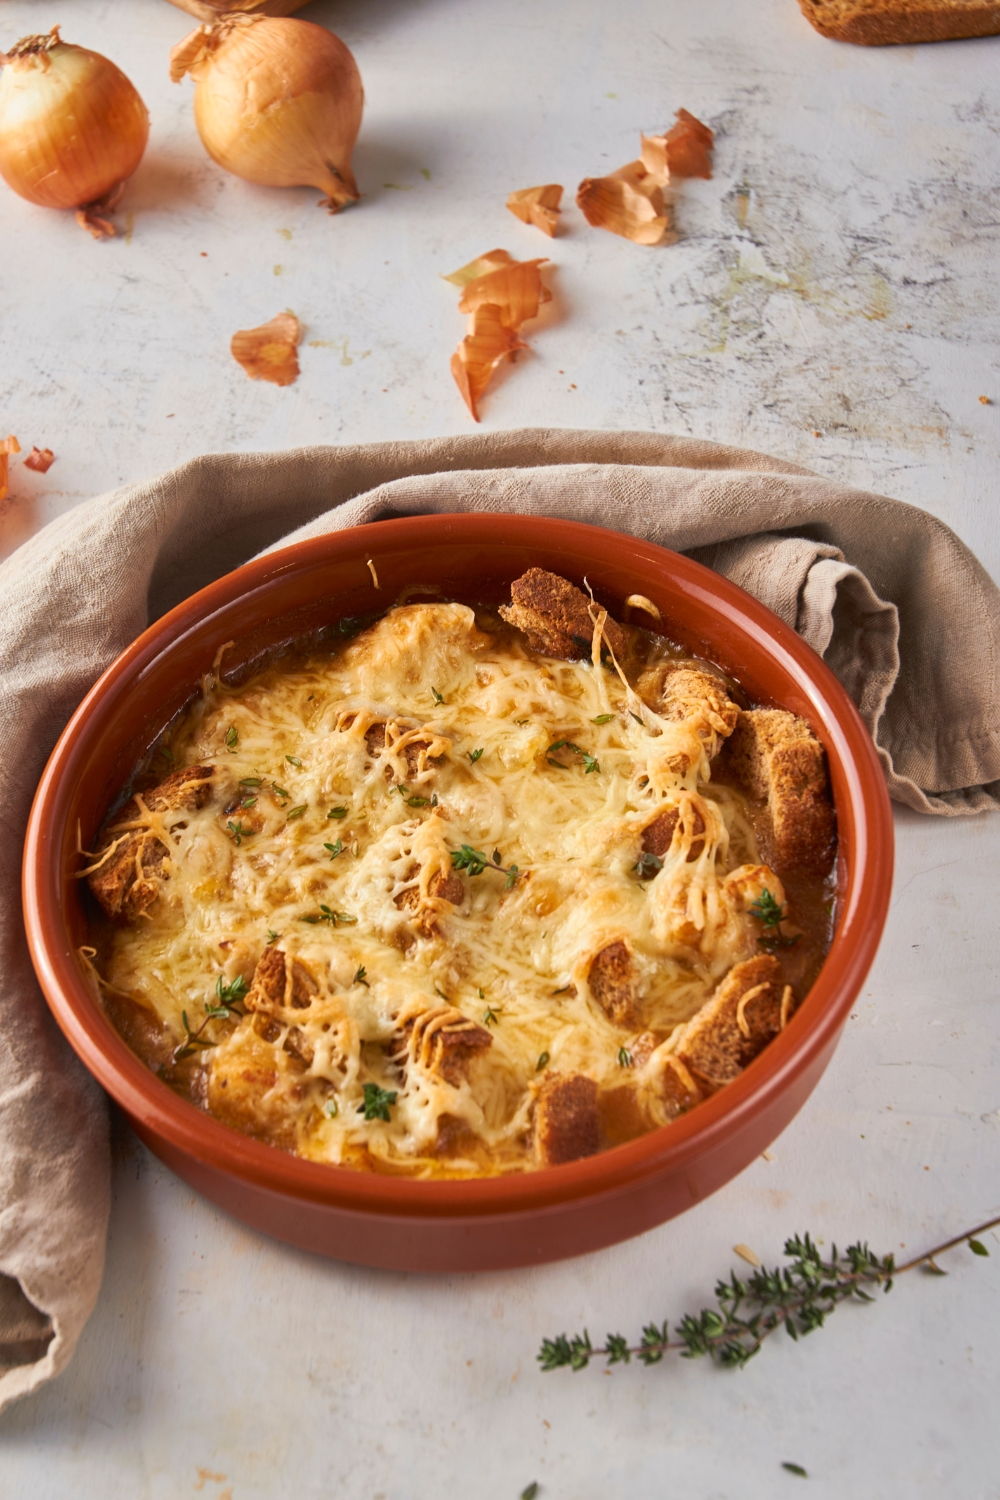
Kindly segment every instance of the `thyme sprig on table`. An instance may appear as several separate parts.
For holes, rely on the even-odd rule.
[[[956,1236],[898,1267],[892,1254],[879,1258],[860,1240],[840,1255],[834,1245],[826,1259],[808,1234],[794,1236],[785,1242],[784,1254],[790,1264],[772,1269],[761,1267],[745,1280],[731,1272],[729,1280],[720,1280],[715,1287],[716,1307],[685,1315],[676,1325],[671,1339],[668,1322],[646,1324],[639,1344],[630,1344],[622,1334],[608,1334],[602,1347],[593,1347],[588,1332],[544,1340],[537,1358],[544,1372],[565,1367],[580,1371],[593,1359],[603,1358],[608,1365],[628,1363],[634,1355],[644,1366],[661,1362],[667,1352],[678,1351],[683,1359],[707,1356],[725,1368],[743,1368],[761,1347],[766,1338],[783,1326],[794,1340],[821,1327],[838,1306],[849,1301],[871,1302],[876,1289],[888,1294],[896,1277],[921,1265],[935,1274],[943,1274],[935,1259],[949,1249],[964,1243],[979,1257],[990,1253],[977,1237],[1000,1224],[1000,1216]]]

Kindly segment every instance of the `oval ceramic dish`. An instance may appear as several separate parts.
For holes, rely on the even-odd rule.
[[[875,955],[887,914],[893,859],[891,812],[880,766],[866,729],[843,689],[817,655],[772,613],[740,589],[691,560],[630,536],[554,519],[482,514],[401,518],[304,541],[245,565],[196,594],[153,624],[100,678],[75,713],[52,754],[35,797],[24,851],[24,908],[29,945],[42,990],[73,1049],[125,1112],[141,1140],[186,1182],[250,1225],[309,1250],[362,1264],[415,1271],[467,1271],[543,1262],[590,1251],[640,1233],[694,1205],[742,1170],[785,1128],[818,1082]],[[76,948],[87,940],[83,893],[76,879],[78,832],[87,848],[135,764],[193,692],[221,643],[236,640],[226,668],[323,624],[391,604],[405,586],[424,581],[463,601],[502,602],[512,580],[534,565],[580,581],[586,574],[599,600],[615,613],[629,593],[644,593],[662,610],[664,633],[726,669],[756,703],[784,707],[806,719],[826,748],[838,821],[837,928],[820,976],[786,1028],[735,1082],[674,1123],[591,1158],[537,1172],[470,1181],[416,1181],[379,1176],[306,1161],[234,1132],[171,1091],[132,1053],[104,1016],[84,978]],[[374,560],[380,587],[376,593],[369,560]]]

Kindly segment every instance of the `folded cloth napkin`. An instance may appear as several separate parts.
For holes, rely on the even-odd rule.
[[[0,846],[0,1020],[4,1042],[0,1055],[0,1407],[55,1375],[69,1359],[99,1290],[109,1198],[107,1127],[102,1096],[58,1034],[36,984],[23,937],[19,892],[20,854],[32,793],[58,734],[93,681],[148,623],[186,596],[254,555],[296,539],[396,515],[479,510],[557,515],[617,529],[690,553],[754,593],[822,654],[851,693],[875,738],[893,797],[924,812],[951,815],[1000,807],[1000,594],[976,559],[942,523],[918,509],[828,480],[764,455],[692,440],[641,433],[530,430],[428,441],[200,458],[158,478],[83,504],[46,527],[0,567],[0,762],[6,768]]]

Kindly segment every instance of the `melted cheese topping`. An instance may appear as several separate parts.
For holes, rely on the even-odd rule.
[[[613,1023],[589,987],[590,963],[608,945],[622,942],[630,953],[645,1035],[661,1058],[731,965],[758,951],[748,906],[766,887],[782,901],[780,881],[758,862],[754,837],[740,796],[709,781],[719,728],[698,699],[680,722],[662,720],[607,663],[542,659],[495,618],[457,603],[398,606],[355,640],[275,662],[239,689],[212,674],[170,737],[175,765],[214,765],[213,795],[201,810],[169,814],[169,877],[148,913],[110,936],[100,961],[106,986],[152,1010],[175,1050],[192,1031],[214,1046],[192,1049],[184,1087],[225,1119],[314,1160],[425,1175],[476,1175],[531,1167],[530,1121],[534,1096],[545,1069],[589,1075],[603,1089],[622,1085],[634,1036]],[[285,955],[286,993],[267,1011],[205,1017],[224,986],[250,981],[268,945]],[[433,1039],[457,1014],[486,1031],[491,1041],[443,1077]],[[673,841],[652,880],[640,864],[643,829],[668,809],[679,814]],[[464,845],[485,856],[486,869],[455,868]],[[310,996],[295,1004],[296,961],[306,972]]]

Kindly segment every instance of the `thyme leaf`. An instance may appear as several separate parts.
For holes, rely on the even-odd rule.
[[[483,1014],[483,1024],[487,1027],[498,1024],[502,1008],[499,1007],[495,1008],[487,1006]]]
[[[324,843],[324,848],[329,852],[331,861],[336,859],[344,850],[343,840],[339,836],[335,843]]]
[[[241,820],[235,821],[229,820],[227,826],[234,840],[237,847],[240,847],[244,838],[252,837],[254,830],[243,827]]]
[[[289,810],[286,817],[286,822],[301,817],[307,809],[308,804],[304,804],[293,807]]]
[[[276,795],[286,799],[290,797],[290,793],[285,789],[274,782],[272,782],[272,788]]]
[[[520,877],[519,867],[515,864],[505,867],[498,861],[499,851],[495,850],[492,858],[464,843],[459,850],[450,851],[453,869],[466,871],[470,877],[480,876],[487,868],[507,876],[505,889],[510,889]]]
[[[359,966],[353,977],[353,983],[363,985],[370,988],[369,982],[366,976],[367,972],[365,966]]]
[[[551,759],[553,753],[561,749],[565,749],[582,758],[585,774],[589,774],[600,771],[599,761],[594,757],[577,745],[565,739],[561,739],[554,742],[547,748],[546,755],[549,763],[567,769],[561,763]]]
[[[320,924],[325,922],[330,924],[334,928],[339,925],[356,925],[358,918],[342,911],[335,911],[325,904],[320,903],[320,913],[302,917],[301,920],[314,925]]]
[[[548,1051],[543,1051],[539,1056],[536,1065],[536,1071],[540,1071],[547,1066],[550,1060],[550,1055]]]
[[[799,1464],[789,1461],[783,1461],[781,1467],[787,1471],[801,1477],[808,1477],[807,1471]]]
[[[444,703],[444,698],[435,687],[431,684],[431,690],[434,700],[436,706]]]
[[[290,763],[293,767],[300,768],[303,763],[301,758],[290,754],[286,754],[285,757],[286,762]]]
[[[873,1291],[891,1292],[896,1277],[919,1266],[944,1275],[934,1258],[965,1243],[975,1255],[989,1254],[977,1236],[1000,1224],[1000,1216],[962,1233],[897,1267],[892,1253],[880,1257],[859,1240],[840,1254],[834,1244],[826,1258],[808,1234],[791,1236],[784,1244],[785,1265],[769,1269],[762,1266],[744,1280],[731,1271],[729,1280],[720,1280],[715,1287],[716,1306],[682,1316],[671,1339],[667,1322],[646,1324],[640,1342],[632,1345],[621,1333],[608,1334],[602,1346],[594,1347],[587,1332],[544,1339],[537,1357],[544,1372],[559,1368],[584,1369],[592,1359],[603,1358],[607,1364],[628,1363],[633,1355],[646,1365],[660,1362],[666,1353],[677,1351],[682,1358],[708,1357],[723,1368],[743,1368],[759,1351],[766,1338],[783,1326],[794,1340],[820,1328],[839,1306],[850,1301],[871,1302]],[[786,1461],[783,1468],[805,1475],[801,1467]],[[543,1053],[538,1068],[549,1055]]]
[[[225,743],[227,750],[231,753],[235,753],[237,747],[239,736],[238,731],[235,725],[231,725],[228,729],[225,738]]]
[[[392,1090],[384,1090],[376,1084],[368,1082],[363,1085],[364,1099],[362,1104],[358,1106],[357,1112],[363,1114],[366,1121],[380,1119],[386,1122],[390,1121],[390,1106],[395,1104],[398,1091]]]
[[[327,815],[327,820],[332,819],[341,820],[347,816],[347,808],[342,806],[338,806],[331,809]]]
[[[623,1045],[617,1053],[617,1059],[619,1066],[626,1068],[631,1067],[633,1062],[631,1052]]]
[[[785,918],[786,912],[786,905],[778,903],[772,892],[765,887],[758,898],[748,906],[748,911],[761,922],[765,929],[777,928]]]
[[[597,725],[604,725],[612,721],[616,716],[612,713],[604,713],[593,718],[591,722]]]
[[[651,852],[642,851],[636,864],[632,867],[639,875],[641,879],[650,879],[663,868],[664,859]]]
[[[484,747],[480,747],[468,753],[468,757],[473,764],[478,761],[484,752]]]

